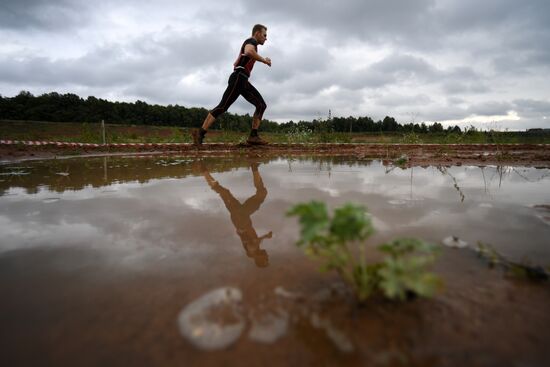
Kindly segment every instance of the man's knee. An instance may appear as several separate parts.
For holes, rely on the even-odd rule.
[[[256,107],[256,111],[255,115],[261,117],[265,111],[267,107],[267,104],[264,102],[260,102]]]
[[[210,111],[210,113],[213,117],[217,119],[219,116],[228,110],[221,107],[217,107]]]

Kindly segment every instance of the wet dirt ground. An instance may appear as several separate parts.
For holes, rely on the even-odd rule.
[[[292,155],[343,155],[354,156],[359,159],[376,159],[391,161],[404,156],[408,159],[407,165],[475,164],[520,165],[550,167],[550,145],[546,144],[375,144],[271,144],[267,146],[256,147],[238,144],[218,143],[210,143],[198,147],[192,144],[148,144],[138,147],[130,145],[112,144],[95,147],[74,147],[68,146],[60,147],[53,145],[25,145],[21,144],[13,145],[0,144],[0,163],[4,162],[72,156],[110,155],[127,153],[156,154],[182,154],[199,156],[233,153],[265,156]]]
[[[498,268],[490,269],[473,249],[478,241],[490,244],[508,259],[550,266],[550,210],[550,169],[516,165],[464,164],[399,167],[380,160],[349,156],[327,157],[235,155],[225,153],[221,156],[172,155],[95,157],[14,162],[0,165],[0,321],[1,365],[106,365],[217,365],[244,366],[271,365],[477,366],[512,365],[540,366],[550,364],[550,312],[550,287],[547,281],[535,282],[510,276]],[[369,241],[369,258],[380,259],[374,245],[394,238],[411,236],[442,245],[442,253],[433,270],[445,281],[445,289],[432,299],[418,299],[405,303],[391,302],[376,296],[359,306],[347,286],[334,274],[321,272],[294,244],[300,233],[295,219],[284,214],[296,202],[322,199],[332,208],[350,201],[368,206],[377,232]],[[461,249],[444,247],[442,240],[452,234],[469,244]]]

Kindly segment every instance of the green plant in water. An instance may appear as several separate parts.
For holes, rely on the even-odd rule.
[[[334,215],[330,217],[325,204],[321,202],[313,201],[296,205],[287,212],[287,216],[298,216],[301,227],[301,237],[297,244],[310,257],[322,262],[321,271],[335,270],[347,282],[351,284],[360,302],[364,301],[375,292],[381,292],[386,298],[403,300],[414,295],[430,297],[442,286],[441,279],[426,269],[435,261],[438,248],[417,239],[401,238],[378,246],[379,250],[386,255],[382,262],[374,263],[366,263],[366,239],[375,232],[371,221],[367,214],[366,208],[348,203],[334,211]]]

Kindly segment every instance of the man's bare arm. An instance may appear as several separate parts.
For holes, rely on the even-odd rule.
[[[265,58],[259,55],[256,51],[254,46],[250,44],[245,45],[244,53],[245,55],[250,57],[255,60],[266,64],[271,67],[271,59],[267,57]]]

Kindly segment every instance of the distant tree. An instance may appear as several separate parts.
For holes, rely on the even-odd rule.
[[[398,129],[398,124],[394,118],[392,117],[387,116],[383,119],[382,124],[382,130],[385,131],[397,131]]]
[[[167,125],[185,127],[199,127],[208,112],[206,108],[186,107],[177,105],[151,105],[144,101],[138,99],[135,103],[125,102],[113,102],[92,96],[82,98],[73,93],[62,94],[55,92],[46,93],[35,97],[31,92],[23,90],[13,97],[0,96],[0,119],[75,122],[98,122],[104,119],[107,123],[130,124]],[[319,132],[349,132],[351,127],[354,132],[414,131],[419,132],[428,132],[426,125],[410,124],[402,126],[393,117],[387,116],[382,120],[375,121],[371,118],[366,116],[356,117],[334,117],[330,119],[314,119],[310,121],[291,121],[279,124],[268,120],[262,122],[263,131],[285,132],[297,127]],[[226,113],[219,118],[219,122],[213,127],[237,131],[246,131],[250,129],[252,118],[249,114],[241,115]]]
[[[428,131],[432,133],[436,133],[443,132],[443,127],[440,123],[436,122],[433,123],[435,124],[430,125],[428,129]]]

